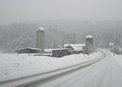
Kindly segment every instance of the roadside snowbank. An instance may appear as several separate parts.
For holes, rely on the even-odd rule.
[[[119,64],[122,68],[122,55],[115,55],[114,58]]]
[[[95,53],[88,55],[90,56],[81,54],[74,55],[71,55],[60,58],[51,57],[43,56],[36,56],[25,54],[0,54],[0,81],[2,81],[10,79],[18,78],[24,76],[26,76],[34,74],[47,72],[49,71],[58,69],[74,65],[85,62],[91,60],[101,57],[102,54],[99,52],[93,52]]]

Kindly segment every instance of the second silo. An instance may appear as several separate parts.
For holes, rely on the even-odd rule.
[[[44,50],[45,46],[45,29],[43,27],[39,27],[37,31],[36,32],[36,47],[42,50],[40,51],[42,52],[46,51]]]
[[[93,53],[95,48],[94,47],[93,36],[92,35],[88,35],[87,37],[86,35],[86,42],[85,49],[85,53],[89,55],[91,53]]]

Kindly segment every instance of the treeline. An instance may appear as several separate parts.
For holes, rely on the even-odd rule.
[[[16,23],[9,25],[4,26],[0,26],[0,50],[7,52],[12,52],[16,49],[27,47],[35,47],[36,37],[35,38],[36,31],[40,26],[44,27],[46,30],[46,37],[45,42],[46,48],[54,48],[61,47],[66,43],[85,43],[85,36],[89,34],[92,34],[94,37],[96,46],[101,47],[107,47],[110,42],[114,43],[119,46],[122,47],[122,26],[122,21],[103,21],[99,22],[81,21],[39,21],[41,22],[25,23]]]

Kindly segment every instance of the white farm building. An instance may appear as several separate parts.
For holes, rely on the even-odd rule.
[[[84,53],[85,49],[85,44],[64,44],[64,47],[69,49],[70,50],[74,53]]]

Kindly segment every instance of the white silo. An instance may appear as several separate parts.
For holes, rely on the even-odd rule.
[[[45,46],[45,29],[43,27],[39,27],[37,31],[36,32],[36,47],[42,50],[40,51],[42,52],[46,51],[44,50]]]
[[[95,50],[94,46],[93,37],[92,35],[88,35],[87,34],[86,39],[85,52],[85,53],[89,55],[90,53],[94,52],[94,48]]]

